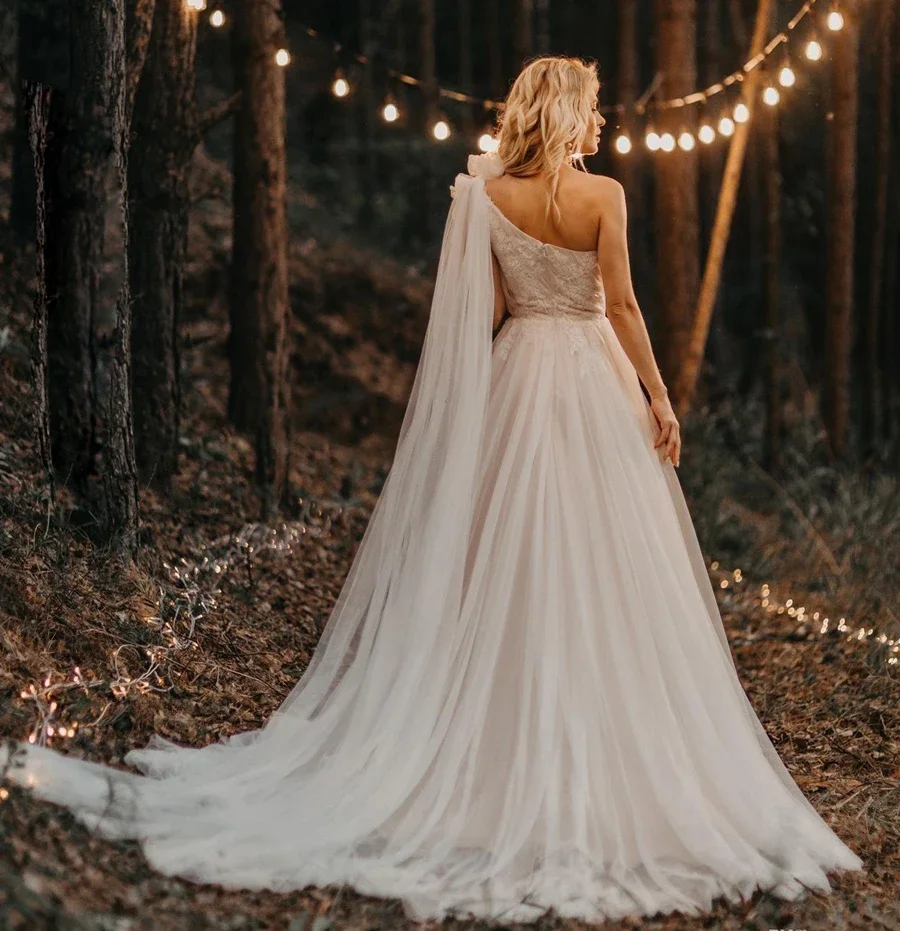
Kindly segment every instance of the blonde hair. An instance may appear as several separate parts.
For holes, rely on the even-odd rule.
[[[579,159],[578,147],[586,135],[600,86],[595,63],[561,55],[536,58],[526,65],[517,77],[504,102],[499,127],[499,154],[507,174],[522,177],[545,173],[549,176],[548,215],[551,209],[560,214],[555,200],[560,170],[569,158]]]

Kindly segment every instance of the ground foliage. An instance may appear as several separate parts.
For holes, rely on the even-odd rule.
[[[95,511],[63,490],[51,509],[36,452],[28,379],[29,256],[16,260],[4,249],[0,284],[0,735],[25,738],[37,725],[78,726],[74,736],[51,740],[71,753],[116,764],[154,732],[196,746],[260,725],[291,688],[309,659],[341,586],[386,474],[427,321],[429,279],[357,249],[296,237],[291,248],[297,413],[293,441],[291,522],[306,518],[310,530],[291,546],[249,552],[234,544],[234,534],[257,518],[250,445],[225,422],[226,316],[223,285],[230,243],[221,211],[203,211],[210,174],[199,171],[183,360],[186,404],[179,471],[169,498],[141,489],[144,547],[135,565],[124,566],[94,543]],[[790,905],[760,893],[739,908],[719,904],[702,920],[680,916],[610,924],[610,928],[899,928],[900,806],[899,680],[885,637],[900,635],[893,609],[900,591],[892,550],[899,523],[896,477],[848,472],[823,464],[818,420],[803,400],[792,413],[792,468],[776,481],[754,465],[759,420],[752,401],[708,406],[687,422],[681,473],[717,592],[743,684],[781,755],[816,808],[867,864],[868,873],[834,876],[834,893]],[[105,842],[90,835],[65,812],[12,787],[0,805],[0,928],[31,929],[369,929],[406,927],[401,906],[336,887],[284,894],[227,891],[160,876],[148,869],[137,844]],[[229,560],[225,572],[195,572],[191,597],[179,582],[203,553],[219,559]],[[538,928],[576,927],[548,915]]]

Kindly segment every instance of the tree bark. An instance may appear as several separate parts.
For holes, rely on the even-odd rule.
[[[487,26],[488,54],[488,68],[490,84],[490,94],[494,96],[505,97],[506,85],[504,78],[503,57],[502,53],[503,45],[500,16],[500,0],[488,0],[486,11],[488,21]]]
[[[45,264],[45,231],[46,227],[44,181],[48,121],[51,90],[43,85],[23,82],[23,100],[30,147],[33,157],[35,187],[36,287],[33,307],[31,356],[33,381],[35,393],[38,442],[42,465],[46,474],[51,504],[55,501],[56,492],[50,445],[50,418],[48,392],[47,298]]]
[[[229,402],[229,416],[240,429],[256,429],[256,477],[262,496],[264,513],[271,512],[286,491],[289,447],[289,306],[287,256],[285,110],[284,71],[275,64],[271,37],[278,33],[280,4],[274,0],[249,0],[237,6],[234,26],[236,83],[244,98],[235,122],[233,210],[234,218],[230,337],[231,380]]]
[[[129,230],[127,179],[128,135],[127,70],[125,40],[125,0],[109,0],[101,5],[89,0],[82,0],[92,11],[91,16],[83,13],[83,19],[92,21],[95,28],[95,41],[106,45],[107,72],[105,78],[112,107],[112,141],[120,199],[123,249],[120,258],[123,265],[120,287],[116,303],[116,320],[113,338],[113,352],[109,362],[109,387],[103,477],[105,505],[105,529],[107,540],[129,557],[137,551],[139,522],[137,476],[134,451],[130,345],[131,331],[131,307],[128,270]]]
[[[737,124],[728,152],[710,245],[708,252],[695,315],[684,348],[683,364],[675,385],[675,407],[682,416],[687,411],[697,384],[703,359],[730,229],[735,207],[749,132],[750,122]],[[761,52],[766,42],[768,25],[773,7],[773,0],[758,0],[754,29],[750,52],[753,57]],[[761,73],[758,67],[747,73],[744,79],[742,98],[752,117],[757,105],[758,88]]]
[[[832,117],[828,124],[829,150],[827,181],[828,206],[825,345],[823,415],[831,453],[836,458],[844,458],[848,451],[851,363],[853,339],[854,262],[856,199],[857,124],[858,102],[858,24],[855,10],[844,7],[844,28],[832,37]]]
[[[460,89],[467,94],[473,94],[473,74],[472,51],[473,38],[472,33],[472,0],[460,0],[459,7],[459,33]],[[472,105],[466,104],[463,108],[463,128],[465,132],[471,135],[474,129],[474,123]]]
[[[540,55],[549,55],[551,50],[550,31],[550,0],[536,0],[536,52]]]
[[[515,63],[517,71],[530,58],[533,52],[533,0],[514,0],[514,35]]]
[[[863,384],[863,399],[862,436],[865,453],[870,456],[877,451],[883,436],[884,385],[881,361],[882,319],[888,200],[890,195],[893,53],[892,43],[894,3],[890,0],[880,0],[877,10],[876,52],[877,56],[877,126],[876,133],[874,214],[871,256],[869,270],[868,305],[864,325],[865,374]]]
[[[660,285],[656,334],[660,350],[660,366],[665,382],[676,387],[690,333],[699,277],[699,220],[697,151],[684,152],[677,148],[672,153],[658,153],[656,159],[656,234],[657,274]],[[697,81],[696,50],[696,0],[656,0],[657,30],[656,50],[658,70],[663,74],[660,91],[662,98],[676,97],[694,91]],[[670,111],[659,120],[660,131],[664,128],[677,136],[683,126]],[[677,119],[685,118],[685,129],[694,130],[687,121],[693,118],[693,109],[677,110]],[[673,402],[678,399],[673,390]]]
[[[129,245],[129,273],[133,299],[131,343],[136,456],[141,479],[166,489],[177,468],[180,396],[178,332],[183,300],[183,277],[187,243],[190,165],[197,138],[197,116],[195,105],[196,14],[180,0],[158,0],[144,68],[135,94],[128,174],[129,211],[132,230]]]

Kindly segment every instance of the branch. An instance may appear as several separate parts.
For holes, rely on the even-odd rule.
[[[242,92],[240,90],[229,98],[211,107],[197,118],[195,129],[195,134],[198,140],[214,127],[234,114],[242,104]]]

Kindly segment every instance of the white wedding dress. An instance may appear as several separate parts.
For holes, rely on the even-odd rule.
[[[698,915],[719,895],[738,902],[759,887],[787,899],[831,888],[825,871],[863,869],[861,860],[829,828],[790,778],[741,687],[675,468],[652,446],[656,427],[633,368],[607,319],[595,254],[543,244],[516,228],[487,197],[483,178],[498,173],[497,157],[471,158],[471,174],[457,176],[426,339],[391,471],[312,662],[284,703],[261,728],[203,748],[185,748],[160,738],[125,757],[143,776],[28,744],[10,776],[67,808],[98,834],[139,838],[151,864],[164,873],[235,888],[299,889],[309,884],[349,884],[364,893],[401,898],[409,918],[478,915],[494,921],[533,921],[547,909],[593,921],[674,911]],[[511,316],[492,345],[491,248],[501,264]]]

